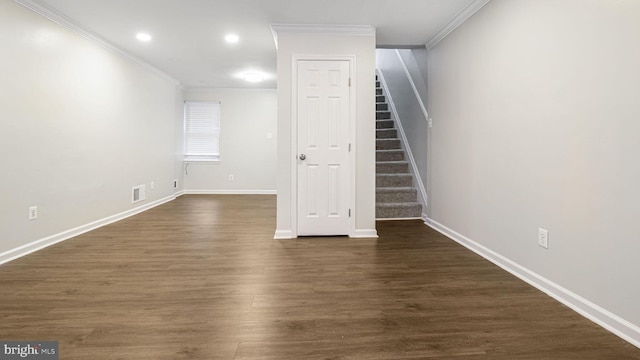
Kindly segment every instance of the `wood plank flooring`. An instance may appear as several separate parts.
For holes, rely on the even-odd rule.
[[[0,340],[59,340],[61,359],[387,359],[640,359],[640,350],[613,335],[521,281],[417,221],[378,222],[379,239],[305,238],[294,240],[272,240],[275,227],[275,196],[184,196],[172,202],[0,266]]]

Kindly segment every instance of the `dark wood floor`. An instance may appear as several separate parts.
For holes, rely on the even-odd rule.
[[[168,204],[0,266],[0,340],[59,340],[61,359],[417,359],[640,359],[639,350],[417,221],[378,222],[379,239],[311,238],[292,240],[272,240],[275,227],[275,196],[184,196]]]

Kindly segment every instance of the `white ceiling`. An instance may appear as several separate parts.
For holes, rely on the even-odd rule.
[[[56,14],[65,16],[84,29],[98,35],[119,48],[145,61],[176,79],[186,88],[214,87],[219,88],[275,88],[276,52],[270,24],[317,24],[370,25],[376,27],[377,46],[420,46],[475,0],[107,0],[31,0]],[[267,81],[255,84],[248,83],[236,76],[250,70],[267,73]],[[240,35],[240,42],[234,45],[224,42],[224,35],[231,32]],[[134,36],[139,32],[146,32],[154,36],[150,43],[141,43]]]

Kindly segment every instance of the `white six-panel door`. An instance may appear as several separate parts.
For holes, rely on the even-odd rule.
[[[298,235],[349,235],[350,221],[349,200],[351,196],[349,150],[350,106],[349,75],[350,61],[316,61],[298,60],[297,65],[297,119],[298,123],[297,164],[297,221]]]

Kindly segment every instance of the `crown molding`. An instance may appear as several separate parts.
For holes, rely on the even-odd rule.
[[[375,36],[375,29],[373,26],[365,25],[347,25],[313,24],[272,24],[271,27],[276,33],[301,34],[327,34],[348,35],[371,36]]]
[[[429,50],[432,48],[458,27],[489,2],[491,0],[474,0],[464,8],[460,11],[448,22],[438,30],[438,31],[428,38],[425,44],[426,49]]]
[[[278,90],[275,88],[253,88],[231,87],[187,87],[183,89],[185,94],[203,92],[214,91],[237,92],[275,92]]]
[[[69,17],[50,7],[43,4],[36,0],[15,0],[15,2],[27,8],[59,25],[60,25],[85,38],[105,49],[122,56],[138,64],[165,79],[173,83],[182,89],[184,88],[179,81],[151,64],[117,46],[103,37],[89,29],[81,25]]]
[[[278,38],[278,34],[288,34],[323,35],[341,35],[364,36],[375,36],[376,31],[374,26],[366,25],[341,25],[319,24],[271,24],[271,29],[277,48]]]

